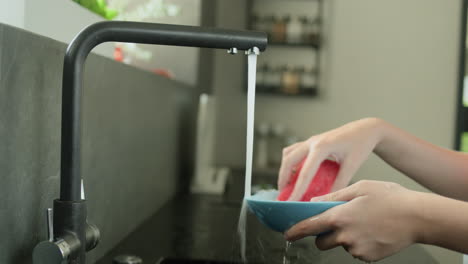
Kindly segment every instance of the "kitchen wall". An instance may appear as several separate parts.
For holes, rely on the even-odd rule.
[[[255,120],[283,124],[293,133],[305,139],[311,135],[331,129],[350,121],[369,116],[380,117],[426,140],[445,147],[452,148],[455,123],[456,87],[458,64],[458,48],[460,29],[461,1],[415,0],[410,1],[360,0],[325,0],[325,47],[323,60],[324,78],[318,98],[288,98],[257,95]],[[216,148],[217,164],[243,167],[245,160],[245,143],[246,101],[244,77],[245,65],[244,55],[225,60],[223,52],[217,52],[215,59],[214,93],[218,96],[218,107]],[[359,171],[355,179],[372,179],[394,181],[416,190],[425,190],[416,183],[397,172],[373,156]],[[246,1],[219,1],[218,12],[218,26],[245,28]],[[461,254],[433,247],[426,247],[441,263],[461,263]]]
[[[103,18],[85,8],[70,0],[20,0],[14,1],[4,0],[0,0],[0,23],[10,24],[27,30],[62,42],[69,43],[79,31],[90,24],[105,20]],[[131,64],[148,70],[161,69],[166,69],[173,73],[175,79],[196,87],[198,80],[197,64],[199,63],[199,49],[181,47],[177,48],[164,46],[153,46],[139,45],[146,51],[152,53],[152,57],[148,60],[132,57]],[[146,19],[147,22],[193,25],[200,25],[202,0],[196,0],[188,2],[183,0],[166,0],[165,3],[169,3],[177,6],[180,10],[177,16],[168,16]],[[96,53],[113,59],[114,43],[105,43],[92,50]],[[125,11],[135,13],[136,9],[152,1],[150,0],[132,0],[131,8]],[[172,60],[175,55],[179,55],[184,57],[183,61]]]
[[[4,23],[16,26],[17,27],[23,27],[24,25],[24,1],[26,0],[18,0],[14,1],[6,0],[0,0],[0,23]],[[4,8],[7,7],[9,8]]]
[[[191,169],[189,161],[192,151],[190,145],[193,128],[193,88],[96,55],[90,55],[85,66],[83,108],[82,169],[88,206],[88,219],[99,227],[101,232],[101,241],[97,248],[88,255],[88,263],[93,263],[152,214],[174,195],[181,181],[188,182],[187,178],[179,175],[188,176]],[[66,45],[62,43],[15,28],[0,24],[0,220],[0,263],[11,264],[31,263],[31,253],[34,246],[46,238],[45,211],[58,196],[59,187],[61,88],[63,57]]]
[[[62,42],[69,43],[80,30],[90,24],[104,20],[99,16],[82,7],[71,0],[43,0],[39,1],[31,0],[0,0],[0,23],[6,24],[21,28]],[[112,58],[113,50],[113,44],[107,43],[95,48],[93,52]]]
[[[31,0],[24,0],[24,29],[65,43],[69,43],[73,39],[77,32],[81,31],[85,27],[91,24],[104,20],[103,18],[79,5],[71,0],[43,0],[39,1]],[[92,50],[94,52],[107,57],[112,58],[113,54],[113,44],[109,43],[105,43]]]

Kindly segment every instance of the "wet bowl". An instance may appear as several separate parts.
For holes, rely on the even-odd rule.
[[[285,201],[277,201],[278,191],[274,190],[268,190],[266,191],[261,191],[245,199],[247,202],[250,211],[256,215],[260,222],[273,230],[280,232],[284,232],[297,223],[301,221],[319,214],[335,206],[345,203],[346,202],[307,202]]]

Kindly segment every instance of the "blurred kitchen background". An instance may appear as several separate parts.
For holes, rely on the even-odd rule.
[[[468,129],[467,97],[462,88],[464,68],[464,28],[467,24],[461,22],[467,5],[461,0],[413,0],[407,1],[359,0],[146,0],[70,1],[48,0],[0,0],[0,22],[24,29],[68,44],[77,32],[91,23],[108,19],[210,26],[240,29],[252,29],[270,32],[271,45],[259,58],[255,120],[256,126],[254,164],[254,177],[261,175],[267,184],[274,184],[281,159],[281,149],[290,144],[363,117],[380,117],[428,141],[444,147],[468,150],[468,139],[463,132]],[[227,56],[223,50],[214,50],[107,43],[95,49],[95,53],[192,87],[199,94],[207,94],[200,101],[199,112],[205,115],[198,118],[198,134],[196,140],[195,174],[213,173],[221,176],[228,173],[242,177],[245,163],[246,111],[246,56]],[[354,180],[367,179],[394,181],[414,190],[424,190],[421,186],[391,168],[374,156],[359,170]],[[439,263],[461,263],[461,254],[431,246],[424,246]],[[212,186],[214,192],[220,187]]]

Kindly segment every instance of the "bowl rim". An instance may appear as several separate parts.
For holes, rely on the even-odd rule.
[[[328,204],[333,205],[337,205],[342,204],[348,202],[346,201],[294,201],[288,201],[270,200],[260,198],[265,196],[263,195],[267,193],[278,195],[279,191],[277,190],[265,190],[263,191],[255,194],[248,197],[244,197],[243,200],[250,201],[268,203],[272,204],[293,205],[302,205],[306,204],[323,205]]]

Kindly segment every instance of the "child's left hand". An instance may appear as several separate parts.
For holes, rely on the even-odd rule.
[[[317,247],[322,250],[327,250],[338,246],[342,246],[355,257],[365,261],[376,261],[393,254],[418,241],[419,232],[421,227],[418,216],[417,192],[409,190],[395,183],[374,181],[361,181],[341,190],[319,197],[315,197],[310,201],[349,201],[345,204],[336,206],[321,214],[305,220],[295,225],[285,233],[285,238],[290,241],[294,241],[304,237],[318,234],[329,231],[331,232],[318,236],[316,240]]]

